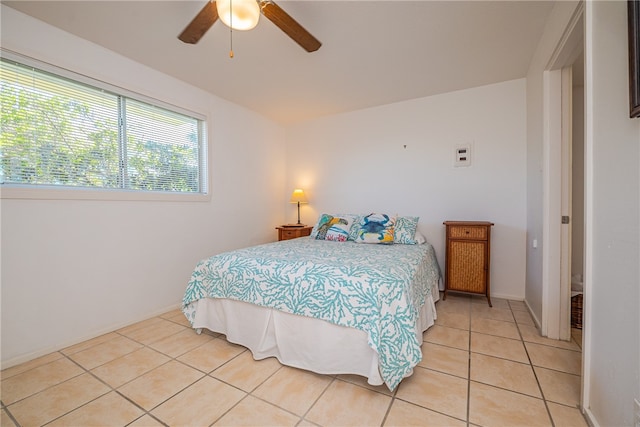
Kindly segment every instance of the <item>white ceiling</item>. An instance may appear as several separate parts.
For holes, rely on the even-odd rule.
[[[545,1],[312,1],[276,1],[279,5],[324,44],[317,52],[307,53],[263,16],[255,29],[247,32],[233,31],[234,59],[229,58],[230,37],[228,28],[218,20],[196,45],[183,44],[176,37],[204,5],[205,1],[23,1],[2,1],[6,5],[252,110],[283,124],[524,77],[553,4]],[[460,114],[472,114],[461,105]]]

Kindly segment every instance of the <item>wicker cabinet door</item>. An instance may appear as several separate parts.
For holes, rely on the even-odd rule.
[[[486,256],[487,246],[486,242],[466,241],[449,241],[449,254],[451,261],[448,265],[448,289],[467,292],[480,293],[484,294],[486,291]]]
[[[446,252],[445,289],[443,299],[446,299],[448,291],[483,294],[487,297],[488,305],[492,306],[490,296],[490,229],[495,224],[485,221],[445,221],[446,229]]]

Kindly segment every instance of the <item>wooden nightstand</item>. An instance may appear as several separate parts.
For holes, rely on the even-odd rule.
[[[302,237],[309,236],[313,227],[311,226],[292,227],[290,226],[280,226],[275,228],[278,230],[278,239],[279,241],[292,239]]]
[[[490,307],[492,306],[490,296],[490,229],[494,224],[490,222],[452,221],[446,221],[446,249],[445,288],[443,300],[446,300],[447,292],[452,291],[473,293],[486,295]]]

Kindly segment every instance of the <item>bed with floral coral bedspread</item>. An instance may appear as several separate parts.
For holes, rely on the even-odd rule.
[[[205,328],[225,334],[228,340],[249,347],[256,359],[275,356],[284,364],[325,374],[354,374],[366,376],[371,384],[385,384],[392,390],[406,377],[421,360],[422,332],[433,324],[440,272],[433,247],[429,243],[410,245],[376,245],[298,238],[227,252],[200,261],[193,272],[184,295],[183,312],[194,328]]]

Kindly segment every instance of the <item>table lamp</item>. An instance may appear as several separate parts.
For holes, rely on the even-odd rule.
[[[303,190],[301,189],[294,189],[290,201],[290,203],[297,203],[298,220],[296,225],[298,226],[302,226],[303,225],[300,220],[300,204],[303,203],[308,203],[306,196]]]

